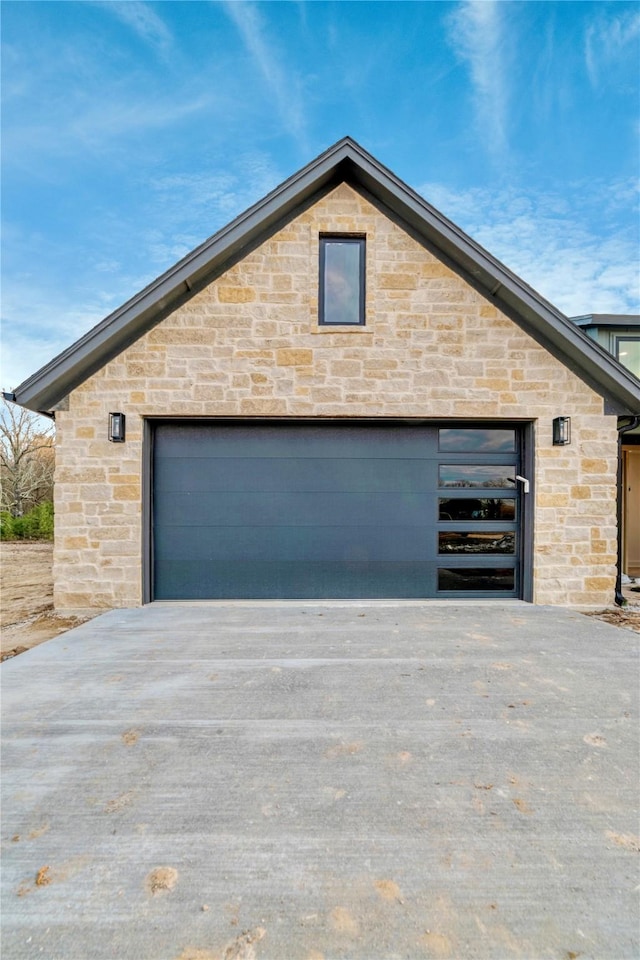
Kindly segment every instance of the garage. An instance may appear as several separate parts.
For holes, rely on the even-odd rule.
[[[513,423],[436,423],[417,421],[298,421],[178,420],[150,423],[152,469],[149,550],[151,595],[155,600],[241,599],[528,598],[527,560],[529,484],[522,475],[528,427]]]

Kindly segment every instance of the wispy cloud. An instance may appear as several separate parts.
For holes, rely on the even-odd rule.
[[[632,313],[640,311],[640,267],[637,232],[632,227],[625,232],[614,215],[621,202],[630,203],[635,186],[635,207],[638,203],[637,186],[626,180],[610,185],[594,182],[574,185],[574,192],[568,196],[551,193],[526,194],[514,188],[495,190],[480,188],[458,191],[431,182],[418,188],[422,195],[531,286],[568,315],[573,316],[594,312]],[[601,229],[596,233],[586,225],[597,223]],[[600,216],[594,217],[591,207],[599,208]]]
[[[279,183],[282,178],[281,173],[268,155],[257,152],[234,157],[232,164],[219,164],[224,169],[216,172],[204,171],[171,174],[155,178],[150,185],[166,205],[179,205],[182,210],[186,209],[190,224],[198,222],[203,214],[220,222],[220,226],[265,195]]]
[[[591,84],[595,87],[599,86],[603,73],[620,58],[632,54],[636,60],[636,70],[640,35],[640,13],[630,10],[626,10],[606,20],[603,14],[588,25],[585,36],[585,59],[587,70]]]
[[[98,322],[117,305],[108,295],[93,297],[84,304],[72,303],[52,288],[40,291],[26,302],[19,284],[4,284],[3,297],[3,329],[0,377],[0,387],[11,391]]]
[[[79,243],[67,252],[83,266],[75,284],[60,284],[58,274],[51,268],[45,275],[36,269],[8,271],[3,284],[2,309],[2,349],[0,353],[0,386],[11,390],[61,352],[154,279],[161,271],[154,262],[151,230],[141,238],[130,222],[119,236],[120,246],[115,256],[111,255],[116,246],[115,242],[102,249],[93,250],[90,241]],[[180,246],[181,237],[175,237],[175,250],[170,251],[170,263],[175,261],[194,245]],[[46,248],[39,247],[34,237],[34,247],[41,256],[46,256]],[[161,269],[169,265],[164,261]]]
[[[200,243],[264,196],[282,180],[282,175],[268,156],[258,152],[236,156],[232,164],[224,165],[227,172],[205,171],[169,174],[152,179],[148,184],[153,191],[153,226],[148,228],[141,238],[151,262],[161,270],[166,269]]]
[[[62,266],[55,260],[55,251],[39,237],[24,234],[5,225],[4,237],[13,254],[10,267],[7,257],[3,294],[1,386],[11,390],[124,302],[279,183],[283,174],[268,155],[258,151],[234,156],[233,164],[218,160],[216,169],[173,173],[140,180],[140,191],[151,191],[144,202],[130,212],[105,210],[96,231],[88,230],[75,247],[69,239],[63,257],[83,264],[71,287],[57,285]],[[35,256],[35,262],[51,264],[48,273],[19,266]]]
[[[468,64],[473,86],[477,125],[482,131],[489,150],[495,156],[501,156],[507,149],[508,72],[505,63],[503,14],[505,5],[493,0],[462,0],[448,18],[450,41],[459,58]]]
[[[108,154],[122,149],[126,138],[131,135],[139,139],[142,133],[165,130],[211,108],[214,97],[207,93],[190,98],[156,99],[141,97],[119,98],[115,92],[109,102],[101,102],[75,91],[53,120],[43,113],[34,123],[15,126],[5,132],[4,144],[8,163],[21,165],[25,163],[38,165],[38,149],[42,143],[47,142],[47,158],[77,156],[79,151],[96,150]]]
[[[298,141],[301,149],[306,149],[305,136],[305,122],[299,80],[296,76],[286,74],[282,66],[283,54],[270,46],[261,15],[256,5],[248,0],[237,2],[233,0],[223,0],[222,6],[228,16],[238,29],[246,46],[265,82],[269,92],[273,97],[281,119],[288,133]]]
[[[126,0],[126,2],[114,2],[107,0],[107,2],[101,2],[100,6],[133,30],[142,40],[161,53],[166,53],[172,42],[172,35],[165,23],[149,5],[141,0]]]
[[[138,133],[142,130],[164,129],[194,115],[210,106],[212,98],[206,93],[188,100],[178,99],[168,99],[156,100],[137,98],[128,100],[116,99],[99,107],[91,104],[69,123],[69,134],[76,141],[87,143],[100,143],[131,132]]]

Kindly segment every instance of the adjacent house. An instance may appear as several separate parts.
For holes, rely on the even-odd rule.
[[[636,377],[640,379],[640,315],[600,314],[590,314],[571,318],[584,332],[616,357],[620,363],[632,372]]]
[[[622,571],[630,577],[640,577],[640,427],[627,424],[621,433],[621,479],[620,520],[620,555]],[[640,315],[592,314],[571,318],[588,335],[610,352],[637,377],[640,378]]]
[[[232,598],[359,598],[522,599],[537,603],[588,606],[611,603],[619,571],[617,511],[619,428],[640,422],[640,379],[352,140],[346,137],[230,223],[18,387],[13,397],[20,405],[55,416],[57,428],[55,603],[61,611],[133,606],[150,601]]]

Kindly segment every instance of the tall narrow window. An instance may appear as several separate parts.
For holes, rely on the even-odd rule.
[[[324,325],[365,325],[365,239],[361,237],[341,236],[320,236],[319,324]]]

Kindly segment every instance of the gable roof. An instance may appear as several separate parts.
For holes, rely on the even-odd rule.
[[[348,183],[467,281],[612,404],[612,412],[640,414],[640,381],[560,312],[350,138],[345,137],[195,249],[15,389],[15,402],[37,412],[51,412],[71,391],[140,336],[272,235],[275,231],[342,182]]]

